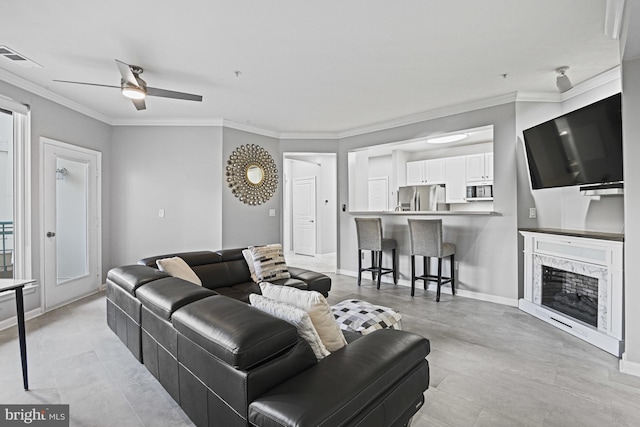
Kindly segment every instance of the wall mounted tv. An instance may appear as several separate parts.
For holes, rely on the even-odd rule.
[[[603,184],[622,187],[623,175],[621,94],[617,94],[523,131],[532,189],[537,189],[566,186]]]

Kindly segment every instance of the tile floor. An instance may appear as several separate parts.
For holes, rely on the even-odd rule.
[[[409,288],[385,283],[377,291],[373,282],[365,279],[358,289],[355,278],[333,275],[333,288],[328,299],[332,304],[348,298],[358,298],[396,308],[403,312],[403,329],[423,335],[431,340],[431,386],[426,395],[426,403],[414,419],[413,427],[440,426],[599,426],[640,426],[640,378],[618,373],[616,358],[514,308],[460,297],[451,297],[446,287],[440,303],[434,302],[434,292],[418,290],[414,298],[409,297]],[[26,392],[21,389],[20,366],[15,326],[0,333],[0,403],[70,403],[71,426],[191,426],[191,422],[153,377],[130,354],[106,325],[104,293],[100,293],[28,321],[27,328],[31,391]]]

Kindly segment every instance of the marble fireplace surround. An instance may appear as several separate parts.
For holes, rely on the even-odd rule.
[[[542,306],[542,278],[543,266],[550,267],[594,278],[598,280],[598,302],[597,329],[606,333],[608,329],[608,314],[611,308],[608,305],[608,278],[607,269],[603,267],[560,258],[537,254],[533,254],[533,286],[532,303]],[[558,317],[572,317],[567,314],[562,313],[558,313]]]

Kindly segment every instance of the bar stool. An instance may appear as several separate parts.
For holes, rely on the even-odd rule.
[[[363,271],[371,271],[372,275],[372,280],[376,280],[377,273],[377,289],[380,289],[381,276],[384,274],[393,273],[394,284],[397,284],[397,276],[396,253],[397,243],[395,239],[387,238],[382,238],[382,222],[381,218],[354,218],[356,223],[357,238],[358,244],[358,286],[361,286],[361,276]],[[392,269],[382,267],[382,256],[384,250],[392,250]],[[371,251],[371,267],[362,268],[362,250],[367,250]]]
[[[413,298],[415,291],[415,283],[416,279],[423,280],[424,284],[424,289],[427,290],[427,281],[433,281],[437,282],[437,290],[436,301],[439,302],[441,293],[441,284],[451,283],[452,295],[455,295],[454,257],[456,248],[454,244],[443,242],[442,220],[426,220],[408,219],[410,238],[411,278],[411,295]],[[438,276],[429,274],[429,263],[430,257],[438,257]],[[415,256],[423,256],[423,276],[416,276],[415,271]],[[446,257],[450,257],[450,277],[442,277],[442,259]]]

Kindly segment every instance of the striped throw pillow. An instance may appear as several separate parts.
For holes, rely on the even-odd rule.
[[[286,264],[282,247],[280,244],[270,244],[272,245],[258,246],[254,246],[248,247],[251,253],[253,258],[255,272],[258,282],[282,279],[290,278],[291,277]]]

